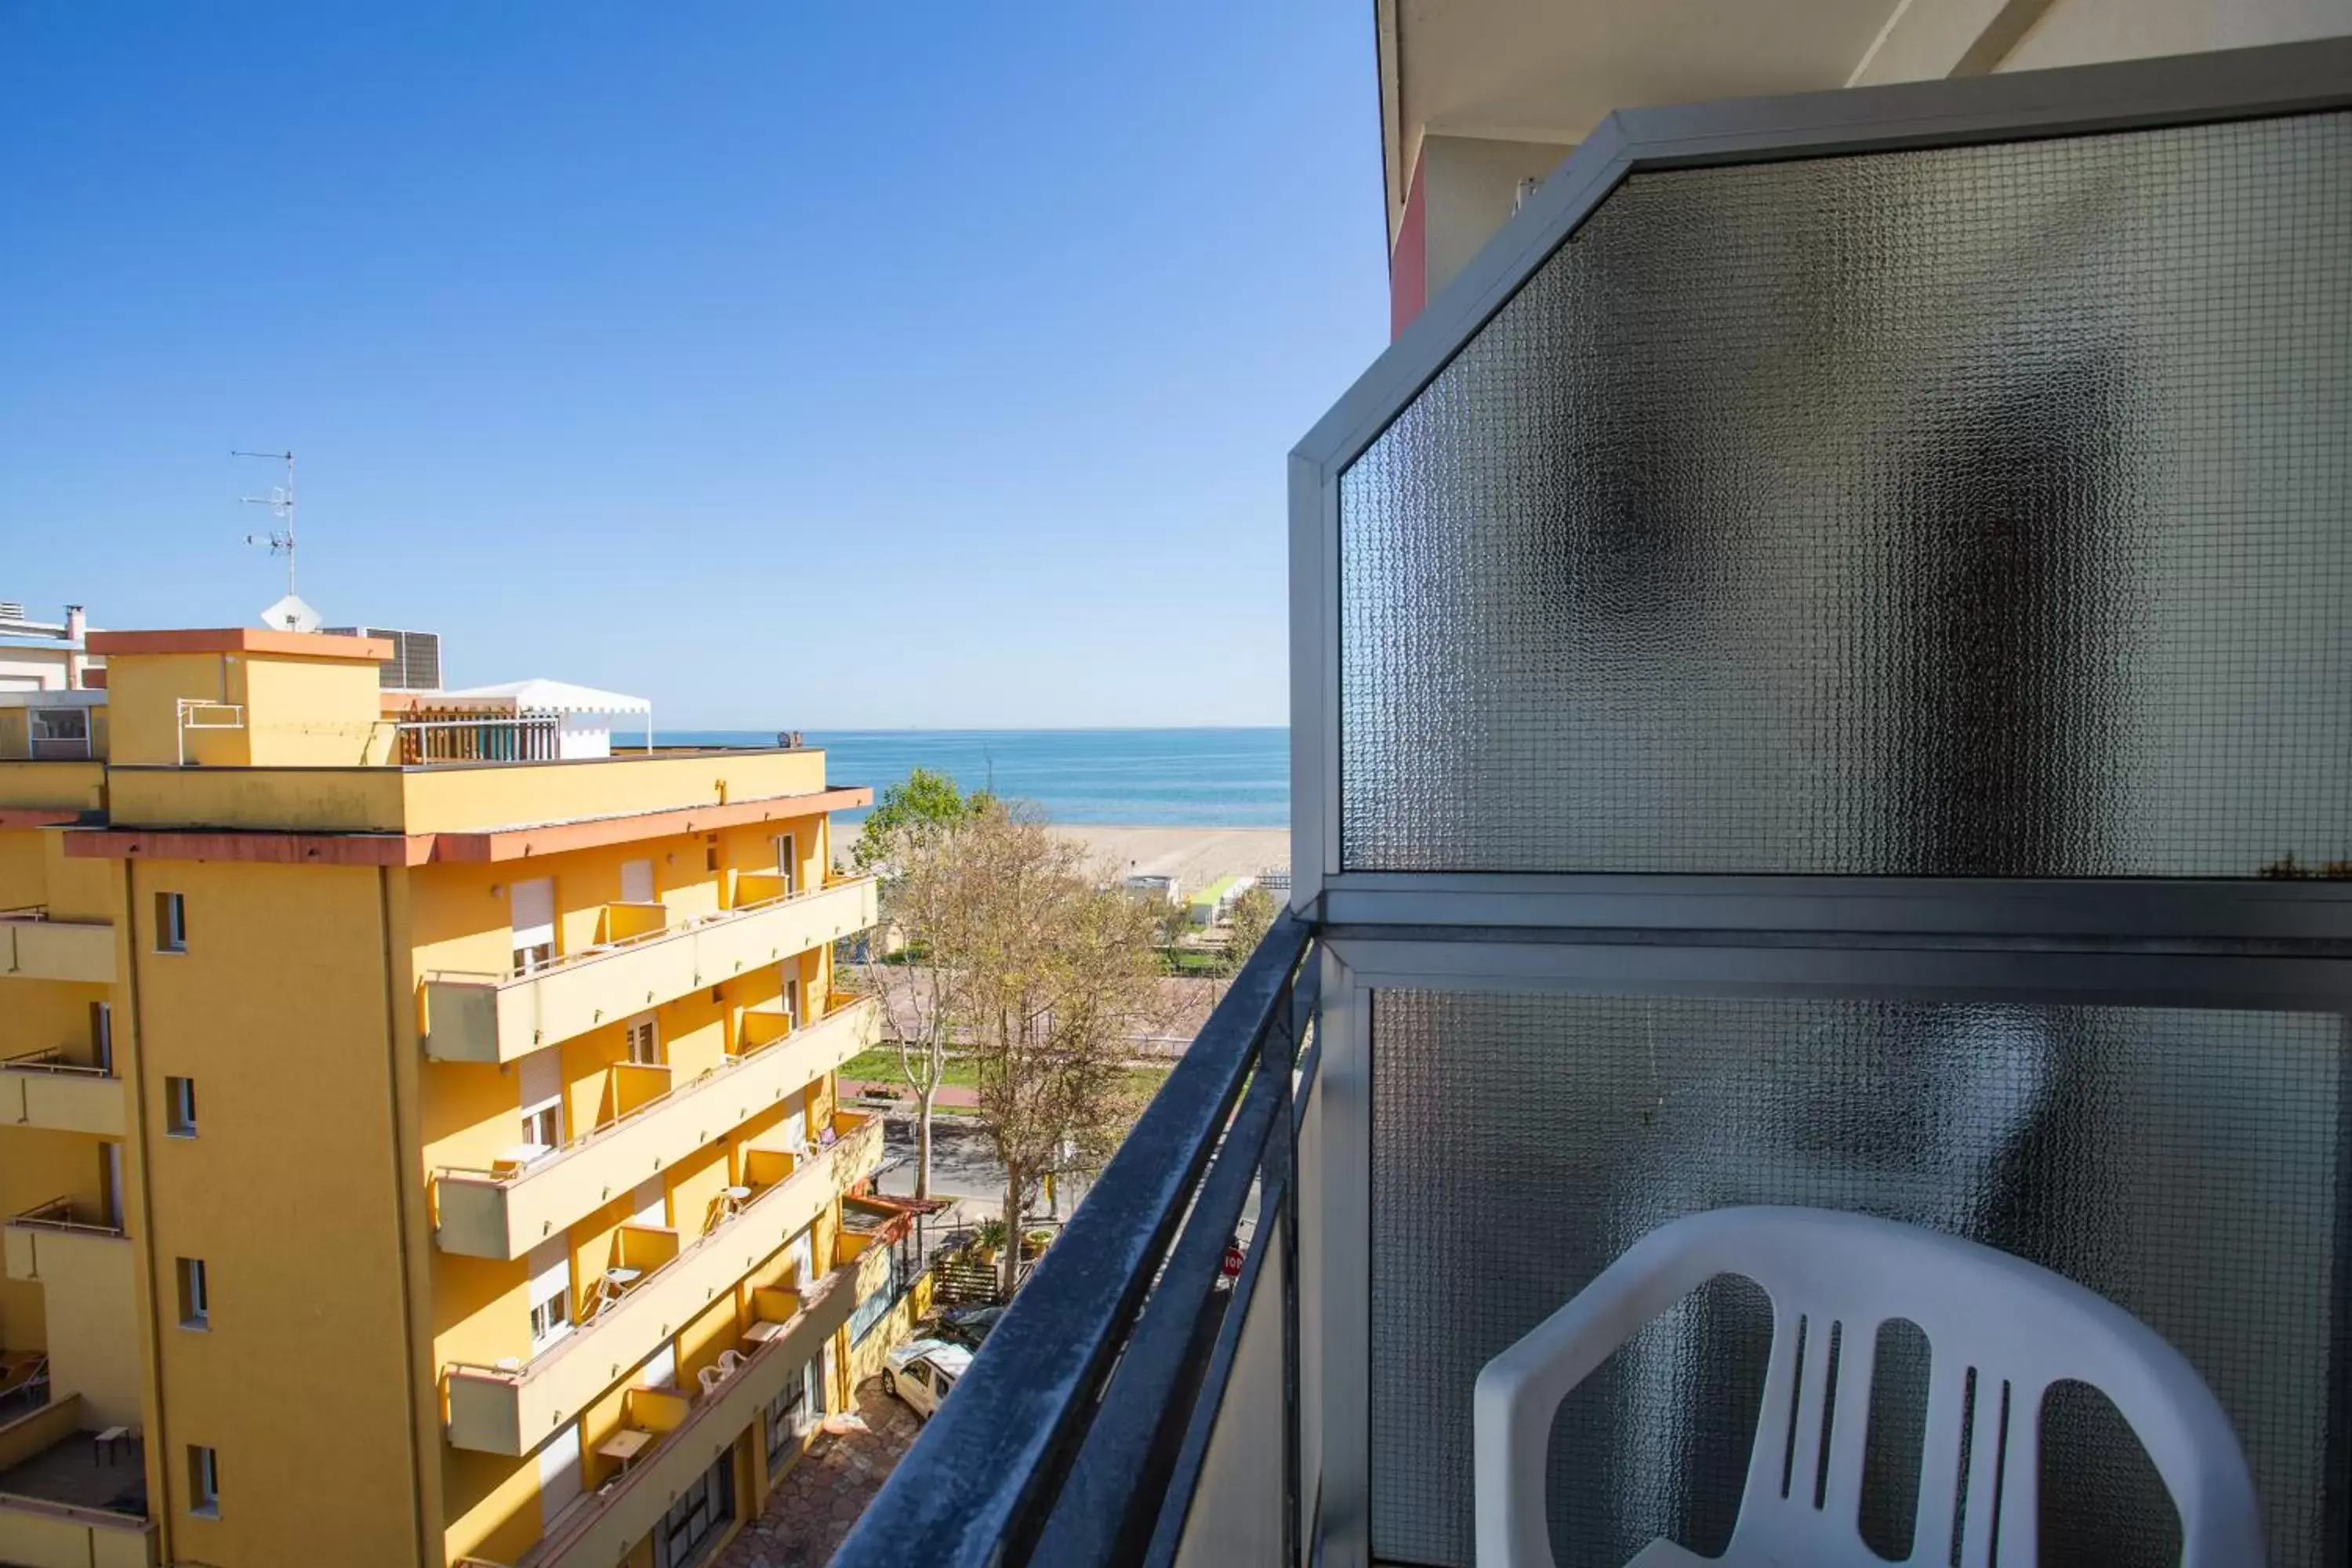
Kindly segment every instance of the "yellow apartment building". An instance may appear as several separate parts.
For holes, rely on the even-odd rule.
[[[378,638],[245,630],[92,633],[105,688],[0,693],[0,1562],[60,1568],[497,1563],[520,1568],[687,1568],[753,1516],[823,1411],[845,1407],[852,1312],[890,1295],[889,1249],[844,1224],[844,1201],[880,1163],[882,1127],[836,1106],[835,1069],[874,1037],[873,1010],[832,991],[831,943],[875,922],[873,883],[831,876],[828,813],[871,798],[828,784],[819,750],[633,751],[596,758],[401,765],[404,721],[384,714]],[[466,751],[496,757],[530,721],[485,712]]]

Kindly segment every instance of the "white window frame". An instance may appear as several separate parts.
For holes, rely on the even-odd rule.
[[[570,1334],[574,1327],[573,1313],[572,1261],[568,1237],[560,1234],[534,1248],[526,1259],[530,1335],[534,1357]]]
[[[563,1120],[562,1098],[559,1094],[520,1108],[520,1120],[522,1143],[539,1145],[550,1150],[562,1147],[563,1141]]]
[[[532,1305],[530,1310],[529,1325],[533,1355],[541,1353],[569,1334],[572,1329],[568,1288],[563,1290],[550,1294]]]

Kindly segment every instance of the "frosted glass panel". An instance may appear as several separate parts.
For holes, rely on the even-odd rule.
[[[2255,1472],[2276,1564],[2313,1568],[2343,1561],[2324,1525],[2330,1420],[2338,1295],[2344,1026],[2337,1016],[2138,1008],[1584,997],[1379,991],[1372,1007],[1371,1471],[1374,1553],[1384,1562],[1465,1565],[1471,1560],[1471,1387],[1481,1366],[1559,1307],[1642,1235],[1676,1215],[1735,1204],[1792,1203],[1874,1214],[1968,1236],[2060,1271],[2140,1316],[2191,1359],[2233,1420]],[[1728,1540],[1756,1416],[1769,1313],[1755,1288],[1726,1280],[1692,1300],[1611,1363],[1564,1408],[1549,1452],[1554,1546],[1563,1568],[1621,1564],[1661,1534],[1711,1554]],[[2046,1566],[2118,1568],[2173,1561],[2170,1512],[2143,1458],[2097,1401],[2063,1400],[2044,1407]],[[1909,1517],[1889,1489],[1901,1463],[1871,1470],[1865,1538],[1901,1551]]]
[[[2248,877],[2289,856],[2307,867],[2352,856],[2352,121],[2339,114],[2090,138],[1638,175],[1612,196],[1340,479],[1341,858],[1349,869]]]

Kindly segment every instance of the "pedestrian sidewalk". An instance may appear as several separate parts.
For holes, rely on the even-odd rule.
[[[908,1406],[881,1393],[878,1378],[869,1378],[856,1388],[855,1412],[866,1429],[821,1434],[771,1494],[764,1510],[715,1560],[713,1568],[820,1568],[828,1562],[920,1430]]]

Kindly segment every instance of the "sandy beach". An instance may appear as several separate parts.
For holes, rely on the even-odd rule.
[[[1223,828],[1136,826],[1056,825],[1055,831],[1085,843],[1093,858],[1116,875],[1174,875],[1187,894],[1227,875],[1260,876],[1268,871],[1286,872],[1289,862],[1290,844],[1288,828]]]

